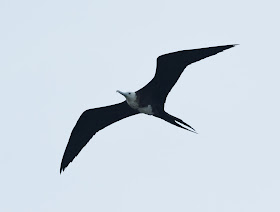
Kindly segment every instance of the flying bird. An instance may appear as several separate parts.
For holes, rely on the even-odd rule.
[[[174,52],[162,55],[157,58],[157,64],[155,76],[153,78],[146,86],[135,92],[128,92],[116,91],[126,98],[126,101],[114,105],[93,109],[89,109],[83,112],[73,129],[63,156],[60,169],[60,174],[69,165],[82,149],[98,131],[116,122],[127,117],[141,113],[154,116],[170,123],[176,126],[195,133],[195,129],[180,119],[168,114],[164,109],[164,105],[168,94],[177,81],[184,70],[188,65],[208,57],[235,46],[236,45],[227,45],[223,46],[220,46]]]

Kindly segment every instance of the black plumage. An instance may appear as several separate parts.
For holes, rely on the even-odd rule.
[[[198,49],[180,51],[162,55],[157,58],[157,66],[155,75],[149,83],[141,89],[134,93],[125,93],[119,92],[127,98],[127,101],[117,104],[105,107],[86,110],[80,117],[75,126],[72,132],[61,162],[60,172],[64,170],[73,160],[79,153],[84,146],[85,146],[95,133],[109,125],[114,123],[124,118],[143,112],[141,109],[151,106],[152,112],[147,114],[160,118],[174,125],[193,132],[196,132],[192,127],[181,120],[169,114],[164,111],[164,105],[168,94],[175,84],[186,67],[191,64],[205,58],[216,54],[224,50],[234,47],[236,45],[227,45],[225,46],[221,46]],[[136,95],[135,101],[130,100],[130,95]],[[132,103],[137,105],[135,106],[130,104]]]

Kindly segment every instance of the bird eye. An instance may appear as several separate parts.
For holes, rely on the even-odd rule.
[[[128,94],[130,95],[132,93],[129,92]]]

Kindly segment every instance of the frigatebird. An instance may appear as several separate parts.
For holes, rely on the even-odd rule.
[[[82,149],[98,131],[118,121],[127,117],[141,113],[151,115],[164,120],[174,125],[195,133],[196,131],[189,125],[180,119],[168,114],[164,109],[164,105],[168,94],[177,81],[184,70],[188,65],[218,53],[224,50],[234,47],[236,45],[227,45],[223,46],[219,46],[197,49],[179,51],[162,55],[157,58],[157,64],[155,76],[153,78],[146,86],[135,92],[126,92],[116,91],[125,97],[126,101],[113,105],[94,109],[89,109],[83,112],[72,131],[70,138],[63,156],[60,169],[60,174],[69,165]]]

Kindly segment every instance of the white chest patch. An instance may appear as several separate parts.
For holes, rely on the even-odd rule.
[[[138,110],[140,113],[144,113],[149,115],[153,115],[152,107],[153,106],[149,105],[148,106],[140,108],[138,108]]]
[[[149,105],[145,107],[141,107],[141,109],[136,101],[131,101],[127,100],[128,105],[132,108],[137,110],[141,113],[144,113],[149,115],[153,115],[154,114],[152,110],[152,106],[150,105]]]

